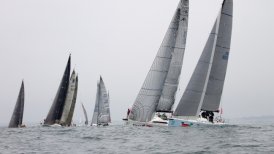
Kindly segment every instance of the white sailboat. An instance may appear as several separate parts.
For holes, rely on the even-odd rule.
[[[167,119],[163,119],[160,117],[156,116],[153,118],[154,115],[164,115],[167,113],[172,113],[171,109],[173,105],[175,100],[175,96],[177,89],[182,66],[186,42],[188,24],[189,2],[188,0],[180,0],[180,1],[173,17],[160,48],[149,71],[141,89],[133,105],[132,109],[129,114],[128,119],[125,119],[127,122],[135,125],[154,124],[167,124]]]
[[[211,124],[222,125],[225,123],[218,121],[214,121],[214,112],[219,112],[219,108],[224,84],[227,67],[229,53],[230,51],[231,37],[232,27],[233,5],[233,0],[224,0],[221,10],[214,25],[205,47],[190,80],[184,93],[174,113],[173,118],[169,119],[169,126],[188,126],[206,124]]]
[[[105,85],[101,76],[100,75],[100,79],[98,83],[97,84],[97,90],[95,106],[91,125],[94,126],[108,126],[111,121],[110,113],[109,102],[109,95],[107,92]]]

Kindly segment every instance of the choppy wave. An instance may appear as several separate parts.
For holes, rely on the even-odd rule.
[[[0,128],[0,153],[105,153],[143,153],[153,153],[157,154],[166,153],[195,153],[199,154],[208,153],[235,153],[239,154],[243,153],[274,153],[274,124],[263,125],[245,124],[238,125],[230,125],[222,127],[206,127],[186,128],[164,127],[137,127],[122,125],[113,125],[106,127],[54,127],[46,127],[36,126],[16,129]]]

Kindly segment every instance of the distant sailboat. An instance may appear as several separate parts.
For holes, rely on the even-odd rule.
[[[205,47],[184,93],[174,113],[174,118],[169,120],[169,126],[185,126],[192,125],[198,123],[200,124],[203,123],[207,124],[214,123],[214,112],[218,112],[226,73],[229,53],[230,49],[232,28],[233,4],[233,0],[224,0],[220,13],[214,25]],[[202,114],[200,115],[201,110]]]
[[[60,84],[56,95],[51,107],[45,120],[44,121],[44,125],[48,125],[59,124],[63,111],[63,110],[65,103],[66,98],[69,85],[70,70],[71,56],[69,56],[69,58]]]
[[[69,85],[69,87],[67,93],[63,110],[62,115],[60,122],[61,125],[66,126],[71,126],[72,119],[74,112],[76,102],[78,86],[78,77],[75,72],[74,69],[70,78]]]
[[[88,125],[88,118],[86,110],[82,102],[81,106],[82,105],[83,112],[85,117],[85,125]]]
[[[97,126],[100,125],[106,126],[107,125],[111,122],[110,114],[109,101],[109,96],[106,89],[105,85],[101,76],[100,75],[100,80],[97,84],[97,91],[95,105],[92,121],[91,125]]]
[[[142,87],[136,99],[130,112],[128,122],[146,123],[151,120],[155,112],[172,112],[171,109],[174,103],[182,67],[184,54],[186,43],[187,32],[188,26],[189,2],[188,0],[180,0],[172,20],[166,33],[164,39],[144,82]],[[167,120],[164,121],[167,122]]]
[[[23,118],[24,106],[24,83],[22,80],[21,86],[17,100],[12,116],[8,127],[10,128],[25,127],[25,125],[22,125]]]

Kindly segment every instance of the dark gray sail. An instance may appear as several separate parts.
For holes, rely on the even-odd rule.
[[[88,125],[88,118],[86,110],[82,102],[81,106],[82,105],[83,112],[85,117],[85,125]]]
[[[174,89],[177,89],[177,81],[175,81],[180,72],[172,72],[177,71],[179,67],[174,66],[177,65],[177,60],[173,59],[174,64],[171,64],[173,54],[177,54],[180,49],[185,47],[180,45],[176,44],[177,39],[179,39],[178,32],[181,32],[181,26],[185,25],[180,23],[188,18],[184,18],[188,13],[188,0],[180,0],[179,4],[177,8],[174,16],[170,24],[163,41],[160,48],[148,73],[140,91],[134,103],[131,111],[129,117],[129,119],[142,122],[150,121],[152,116],[155,111],[158,104],[161,96],[163,92],[163,89],[165,89],[163,98],[161,102],[172,102],[173,94]],[[168,89],[172,89],[172,94],[168,94]],[[163,104],[161,103],[159,106],[160,109],[162,109]],[[169,71],[171,65],[176,64],[171,68],[173,69]],[[181,59],[182,54],[177,58]],[[167,75],[169,79],[167,81]]]
[[[206,91],[206,94],[201,109],[205,111],[218,111],[219,109],[221,97],[225,80],[226,73],[229,55],[230,49],[231,39],[232,27],[233,5],[233,1],[231,0],[225,0],[223,4],[220,21],[218,37],[212,66],[210,74]]]
[[[198,116],[201,109],[209,111],[217,111],[219,107],[225,76],[230,45],[232,25],[232,0],[226,0],[223,4],[221,11],[215,23],[202,54],[194,71],[186,89],[175,111],[174,116]]]
[[[78,82],[78,78],[74,70],[73,71],[70,79],[69,86],[67,93],[63,110],[60,122],[63,125],[70,126],[71,124],[72,119],[75,107],[76,100],[77,96]]]
[[[173,105],[175,101],[175,96],[178,88],[179,80],[179,79],[181,72],[186,44],[187,33],[188,27],[188,20],[189,4],[188,0],[184,0],[186,1],[181,1],[184,3],[180,3],[180,18],[179,27],[177,32],[177,36],[175,46],[172,55],[170,66],[164,85],[160,99],[156,109],[156,111],[165,112],[170,112]]]
[[[17,100],[12,116],[9,124],[9,128],[14,128],[21,127],[23,118],[24,106],[24,83],[22,80],[21,86]]]
[[[60,84],[56,95],[52,105],[45,120],[44,124],[49,125],[53,124],[60,121],[62,115],[63,109],[65,102],[66,97],[69,83],[70,71],[71,56],[70,55],[67,63],[66,68],[64,73]]]

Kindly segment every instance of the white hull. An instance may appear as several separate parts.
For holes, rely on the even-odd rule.
[[[148,122],[144,122],[134,121],[129,119],[127,120],[128,121],[124,120],[126,125],[141,126],[152,127],[159,126],[163,126],[167,127],[168,125],[168,120],[163,120],[159,118],[160,119],[152,119],[152,120]]]
[[[220,126],[227,125],[227,123],[214,121],[215,122],[209,122],[207,119],[203,118],[190,119],[176,118],[173,118],[169,119],[169,121],[168,126],[173,127],[184,127],[201,126]]]
[[[48,127],[62,127],[62,125],[58,124],[46,125],[48,124],[44,124],[41,126]]]

